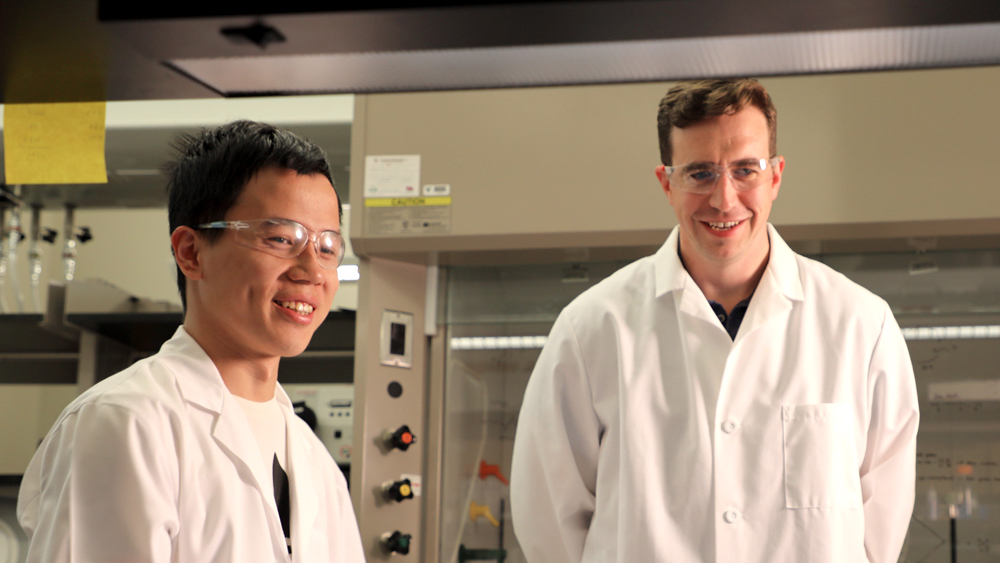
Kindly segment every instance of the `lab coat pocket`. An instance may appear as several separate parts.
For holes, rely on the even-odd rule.
[[[783,405],[782,415],[784,466],[784,483],[786,508],[856,508],[862,505],[860,481],[850,408],[843,404]]]

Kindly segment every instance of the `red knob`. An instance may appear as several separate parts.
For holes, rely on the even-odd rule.
[[[494,476],[504,484],[509,485],[508,481],[500,471],[499,465],[494,465],[488,464],[484,461],[481,460],[479,473],[480,479],[486,479],[486,477],[491,475]]]

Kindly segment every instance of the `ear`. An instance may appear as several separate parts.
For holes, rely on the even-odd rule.
[[[666,171],[666,165],[660,165],[655,168],[655,172],[658,179],[665,194],[670,198],[672,193],[670,187],[670,181]]]
[[[779,157],[779,161],[773,172],[771,191],[771,200],[773,201],[777,198],[781,183],[783,172],[785,165],[785,161],[783,157]]]
[[[194,229],[186,226],[180,226],[174,230],[171,236],[171,244],[176,263],[184,276],[190,280],[196,280],[202,277],[200,254],[203,242]]]

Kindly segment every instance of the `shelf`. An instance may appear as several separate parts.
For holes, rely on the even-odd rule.
[[[44,316],[38,314],[0,314],[0,384],[72,384],[76,382],[79,347],[78,340],[56,334],[40,326]],[[164,342],[171,338],[183,320],[182,314],[174,312],[157,313],[78,313],[66,315],[68,324],[103,336],[98,352],[100,359],[110,361],[108,365],[101,364],[98,371],[105,376],[116,372],[136,359],[156,353]],[[332,311],[318,328],[305,352],[301,356],[282,360],[281,381],[287,383],[349,383],[353,381],[353,372],[356,314],[352,311]]]
[[[44,316],[40,314],[5,314],[0,316],[0,356],[12,353],[25,355],[39,353],[67,352],[76,353],[78,349],[77,341],[56,334],[39,326]]]

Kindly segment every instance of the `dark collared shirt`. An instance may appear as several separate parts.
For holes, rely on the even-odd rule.
[[[731,312],[727,313],[724,308],[720,303],[710,300],[709,303],[722,324],[730,336],[734,340],[744,317],[750,301],[749,297],[736,305]]]

